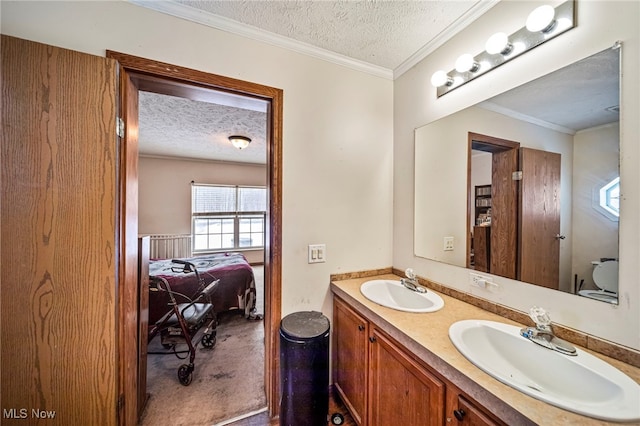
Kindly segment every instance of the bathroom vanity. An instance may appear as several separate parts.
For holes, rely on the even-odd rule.
[[[492,378],[465,359],[455,348],[448,337],[448,330],[452,323],[465,319],[485,319],[516,325],[522,325],[443,294],[445,307],[434,313],[408,313],[387,308],[371,302],[360,293],[361,284],[372,279],[400,279],[392,274],[373,277],[341,280],[330,283],[334,301],[333,322],[333,380],[335,388],[357,423],[361,425],[414,424],[427,425],[464,424],[483,425],[572,424],[607,424],[602,421],[575,414],[530,397]],[[635,380],[640,382],[640,369],[624,363],[596,354]]]
[[[460,418],[460,424],[489,425],[505,424],[477,406],[470,397],[464,394],[430,367],[419,360],[407,348],[384,332],[382,328],[355,310],[339,296],[334,296],[334,385],[355,420],[359,425],[416,424],[433,426],[444,424],[445,416],[450,423],[454,415]]]

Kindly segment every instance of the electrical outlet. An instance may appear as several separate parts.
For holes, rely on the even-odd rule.
[[[453,251],[454,249],[454,237],[452,236],[447,236],[449,237],[444,237],[444,243],[443,250],[446,251]]]
[[[469,273],[470,286],[485,289],[495,285],[492,280],[492,277],[482,275],[474,273]]]
[[[313,244],[308,246],[308,263],[322,263],[326,262],[326,244]]]

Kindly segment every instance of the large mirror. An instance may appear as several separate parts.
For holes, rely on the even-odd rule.
[[[483,102],[415,130],[415,219],[414,251],[417,256],[546,287],[610,303],[617,303],[618,271],[619,165],[619,141],[620,44]]]

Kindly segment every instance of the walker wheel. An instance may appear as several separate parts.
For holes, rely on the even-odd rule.
[[[212,334],[207,334],[203,335],[201,342],[204,348],[208,349],[212,349],[215,346],[217,339],[214,333],[210,333]]]
[[[182,385],[187,386],[192,382],[193,374],[192,376],[193,368],[186,364],[184,364],[179,367],[178,372],[178,377],[179,381]]]
[[[335,413],[331,415],[331,423],[334,425],[342,425],[344,422],[344,418],[342,414],[338,413]]]

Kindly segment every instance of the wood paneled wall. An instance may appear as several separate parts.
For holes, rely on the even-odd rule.
[[[116,281],[116,214],[117,192],[116,182],[117,144],[115,117],[117,84],[116,61],[8,37],[2,36],[2,52],[1,233],[1,404],[3,425],[40,423],[36,414],[54,415],[46,424],[73,425],[116,425],[117,378]]]

